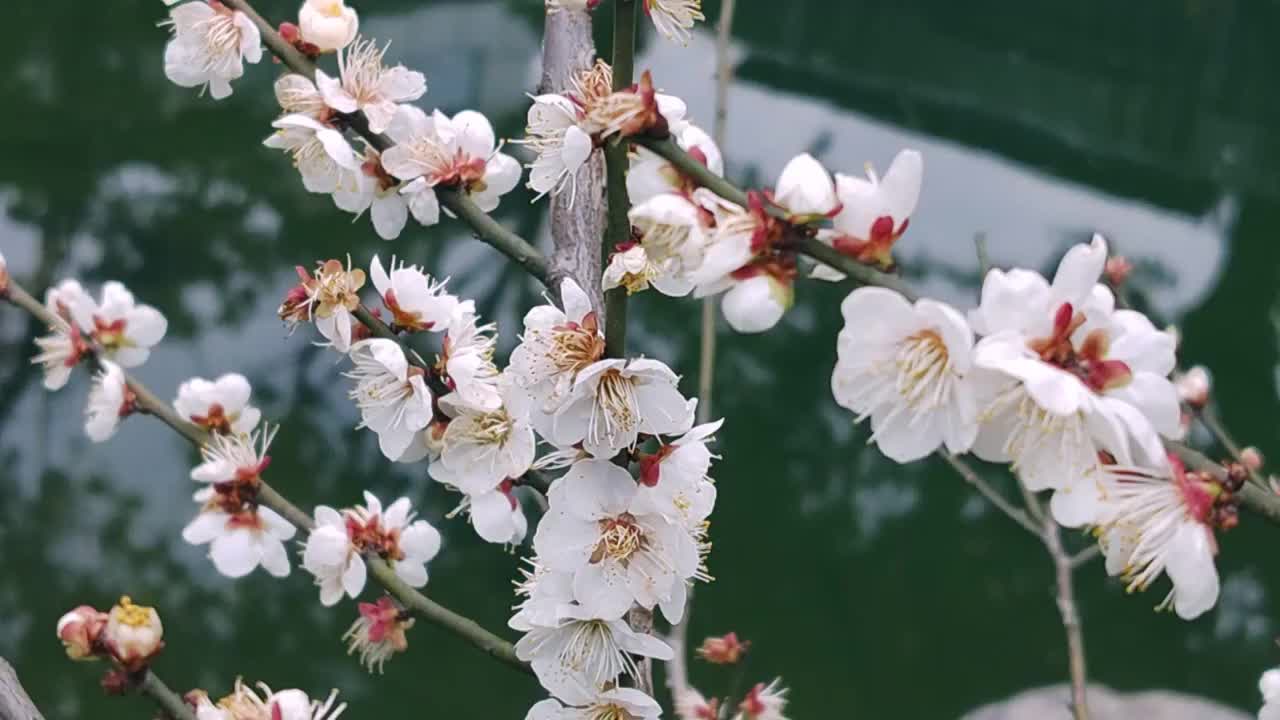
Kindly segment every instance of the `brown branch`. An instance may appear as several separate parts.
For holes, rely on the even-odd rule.
[[[456,188],[437,187],[435,191],[442,205],[471,227],[476,237],[497,249],[546,286],[550,283],[549,269],[546,258],[535,248],[522,238],[499,223]],[[313,80],[317,68],[314,62],[281,37],[277,30],[245,0],[224,0],[224,4],[245,14],[257,27],[266,46],[289,69]],[[364,114],[357,113],[343,116],[352,129],[379,151],[389,148],[393,143],[387,136],[371,132]]]
[[[416,614],[433,623],[445,628],[508,665],[525,672],[532,672],[528,665],[516,657],[513,646],[469,619],[431,600],[395,577],[389,566],[375,554],[368,554],[366,558],[374,578],[402,603]],[[129,386],[136,396],[136,404],[139,411],[157,418],[199,449],[210,437],[208,431],[185,420],[134,377],[126,377]],[[310,514],[295,505],[263,480],[259,485],[257,499],[263,505],[275,511],[304,532],[310,532],[314,526]],[[60,319],[32,297],[11,278],[5,299],[32,314],[52,329],[64,324]],[[99,363],[100,348],[90,346],[93,362]]]

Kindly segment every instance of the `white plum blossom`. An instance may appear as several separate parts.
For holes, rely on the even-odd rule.
[[[649,150],[636,146],[626,179],[629,198],[632,204],[637,206],[663,194],[676,193],[690,194],[697,186],[689,180],[671,163]],[[724,168],[723,157],[719,148],[709,134],[695,125],[689,124],[673,136],[674,141],[694,159],[700,162],[716,175],[723,176]]]
[[[973,333],[962,315],[948,305],[926,298],[912,304],[894,290],[867,286],[853,291],[841,305],[845,326],[838,336],[838,357],[832,379],[832,389],[838,403],[857,414],[858,422],[871,417],[874,441],[885,455],[900,463],[921,459],[944,445],[952,453],[965,453],[978,435],[977,400],[966,378],[972,367]]]
[[[408,451],[416,436],[431,422],[433,415],[432,396],[426,385],[424,372],[420,367],[410,365],[400,344],[390,339],[374,338],[359,341],[352,345],[350,355],[354,367],[345,375],[356,382],[349,394],[361,411],[362,419],[360,426],[374,431],[378,436],[380,449],[389,460],[397,460]]]
[[[58,319],[49,329],[51,333],[34,339],[39,351],[30,361],[42,367],[44,388],[53,391],[62,388],[69,379],[71,371],[89,352],[90,348],[81,332],[81,328],[92,328],[93,300],[77,281],[68,279],[46,290],[45,307]]]
[[[370,278],[388,311],[392,313],[392,322],[398,329],[409,332],[429,330],[440,331],[447,328],[450,320],[459,305],[458,299],[445,291],[446,281],[435,281],[418,266],[414,265],[407,266],[393,256],[390,263],[390,274],[385,270],[379,258],[376,254],[370,264]]]
[[[723,424],[723,419],[694,427],[678,439],[663,445],[654,453],[640,456],[640,480],[635,507],[644,513],[653,512],[662,515],[669,521],[696,531],[711,514],[717,497],[716,485],[707,476],[714,456],[707,445]]]
[[[725,319],[736,332],[747,334],[766,332],[777,324],[794,303],[794,288],[790,281],[784,281],[767,272],[760,272],[734,283],[722,298],[721,307]]]
[[[350,256],[345,267],[337,259],[331,259],[319,264],[313,277],[300,267],[296,269],[302,281],[290,294],[280,311],[281,317],[296,323],[299,319],[314,320],[317,329],[335,351],[346,353],[350,351],[354,318],[352,313],[360,304],[359,291],[365,283],[366,275],[361,268],[352,268]],[[300,298],[293,297],[295,293],[300,293]]]
[[[422,587],[427,581],[426,564],[439,552],[441,541],[438,531],[424,520],[416,519],[408,498],[399,498],[384,510],[377,497],[366,491],[364,495],[365,504],[339,511],[322,505],[315,509],[316,528],[306,541],[303,553],[303,567],[315,576],[322,604],[328,607],[336,604],[344,594],[354,599],[361,593],[367,578],[367,570],[363,557],[364,553],[375,553],[391,564],[400,578],[414,587]]]
[[[686,687],[673,691],[674,714],[681,720],[717,720],[720,716],[718,711],[719,701],[714,699],[710,701],[696,689],[691,687]]]
[[[212,381],[201,378],[193,378],[182,383],[172,406],[182,418],[208,430],[227,433],[242,434],[251,432],[256,428],[261,416],[260,410],[250,404],[251,386],[245,377],[237,373],[228,373]]]
[[[159,311],[148,305],[135,303],[133,295],[120,282],[110,281],[103,285],[101,299],[91,310],[91,326],[80,328],[90,335],[102,348],[106,357],[127,368],[142,365],[150,355],[151,348],[161,340],[167,331],[167,320]]]
[[[981,429],[972,450],[981,458],[997,462],[1012,462],[1022,481],[1033,491],[1054,488],[1053,513],[1067,527],[1096,522],[1086,510],[1099,474],[1099,451],[1105,451],[1122,464],[1159,463],[1165,454],[1158,435],[1177,437],[1180,415],[1176,392],[1167,377],[1175,365],[1175,340],[1170,333],[1156,330],[1145,316],[1129,310],[1115,310],[1112,292],[1096,283],[1106,259],[1107,246],[1099,235],[1089,245],[1076,245],[1064,256],[1052,285],[1031,270],[991,271],[984,282],[980,307],[969,316],[972,329],[985,336],[975,347],[973,380],[978,394]]]
[[[705,20],[705,16],[701,10],[702,0],[644,0],[644,8],[658,32],[668,39],[687,45],[691,36],[691,30],[697,22]]]
[[[497,326],[490,324],[480,324],[472,301],[468,300],[459,304],[452,315],[443,344],[441,363],[445,369],[445,382],[454,391],[447,396],[451,403],[483,411],[495,410],[501,406],[502,398],[498,385],[500,374],[493,360],[496,342],[494,335]]]
[[[260,565],[273,576],[284,577],[290,573],[290,564],[284,543],[293,537],[296,530],[288,521],[269,508],[252,505],[240,507],[225,504],[226,497],[213,487],[206,487],[196,492],[194,499],[203,506],[201,511],[184,529],[182,535],[185,541],[194,545],[210,544],[210,556],[218,572],[228,577],[237,578],[247,575]]]
[[[696,401],[686,400],[677,389],[678,376],[660,361],[640,358],[631,360],[615,359],[601,360],[578,372],[567,399],[552,417],[551,439],[557,446],[565,447],[582,443],[585,450],[596,457],[611,458],[624,449],[634,447],[640,434],[667,435],[683,433],[692,426]]]
[[[1280,720],[1280,668],[1274,668],[1264,672],[1259,679],[1259,689],[1265,703],[1258,713],[1258,720]]]
[[[285,115],[301,114],[326,124],[335,113],[325,104],[324,99],[312,79],[299,74],[290,72],[282,75],[273,84],[274,93],[278,103]]]
[[[635,603],[649,609],[659,604],[668,620],[676,622],[682,617],[686,582],[700,574],[701,557],[697,540],[687,528],[668,522],[661,514],[641,512],[636,502],[639,487],[628,471],[604,459],[580,460],[549,490],[550,510],[537,529],[534,542],[540,561],[551,571],[573,574],[573,595],[588,618],[618,619]]]
[[[905,232],[919,200],[923,173],[923,157],[916,150],[902,150],[894,159],[884,177],[879,177],[871,167],[867,167],[867,179],[836,173],[836,189],[841,209],[833,219],[834,229],[821,231],[818,237],[842,253],[864,263],[887,267],[893,264],[892,247]],[[820,263],[812,273],[815,278],[833,281],[843,280],[844,274]]]
[[[382,162],[387,171],[398,179],[411,182],[404,192],[432,192],[436,186],[458,187],[471,198],[482,211],[491,212],[498,207],[500,198],[518,185],[521,174],[520,164],[514,158],[499,151],[494,131],[488,119],[479,112],[467,110],[458,113],[451,118],[438,111],[429,116],[417,108],[405,106],[388,129],[388,133],[397,143],[382,154]]]
[[[656,263],[645,246],[638,243],[629,243],[622,245],[611,255],[609,263],[604,272],[602,286],[605,291],[619,287],[624,287],[629,295],[652,287],[667,296],[680,297],[688,294],[693,288],[692,284],[668,272]]]
[[[386,48],[379,48],[374,40],[358,38],[348,47],[338,53],[339,77],[333,78],[318,70],[316,74],[316,83],[330,108],[342,113],[363,112],[367,119],[369,128],[373,133],[381,133],[387,130],[400,107],[399,103],[416,100],[426,93],[426,81],[422,73],[410,70],[401,65],[389,68],[382,63]]]
[[[534,461],[536,440],[529,416],[529,399],[526,392],[507,379],[500,383],[502,404],[494,410],[480,411],[466,408],[449,422],[443,438],[443,448],[439,460],[431,465],[432,470],[439,467],[448,471],[451,477],[450,482],[467,495],[475,495],[491,491],[506,479],[515,479],[524,476]]]
[[[589,701],[579,706],[567,706],[554,699],[543,700],[535,704],[527,714],[525,720],[656,720],[661,717],[661,706],[653,699],[639,690],[632,688],[616,688],[600,692]]]
[[[309,192],[327,194],[336,193],[345,178],[350,178],[362,172],[360,158],[340,131],[307,114],[291,113],[276,120],[271,124],[278,130],[262,142],[265,146],[289,153],[302,178],[304,186]]]
[[[590,133],[581,127],[582,120],[577,106],[571,98],[557,94],[545,94],[534,97],[527,116],[526,139],[520,142],[536,152],[537,158],[527,166],[530,170],[528,187],[538,193],[538,199],[548,194],[558,195],[567,189],[570,194],[570,205],[576,195],[579,170],[585,165],[594,149],[594,142]]]
[[[1087,486],[1076,491],[1081,497],[1075,504],[1091,503],[1093,510],[1082,514],[1098,518],[1099,543],[1105,553],[1107,574],[1123,577],[1129,590],[1144,590],[1163,573],[1168,575],[1174,586],[1159,607],[1172,607],[1181,618],[1191,620],[1212,608],[1219,596],[1220,582],[1214,558],[1218,550],[1212,523],[1215,500],[1220,488],[1189,472],[1175,456],[1161,462],[1145,466],[1104,465],[1096,494]]]
[[[261,36],[257,27],[249,17],[220,3],[197,0],[179,5],[170,10],[170,17],[166,24],[171,27],[173,37],[166,46],[164,62],[166,78],[180,86],[207,88],[216,101],[232,94],[230,82],[243,76],[243,62],[258,63],[262,58]]]
[[[305,0],[299,11],[299,30],[302,41],[313,45],[322,52],[342,50],[353,41],[358,31],[359,19],[355,9],[347,7],[343,0]]]
[[[577,375],[603,357],[605,346],[602,332],[588,296],[570,277],[561,283],[562,309],[550,303],[534,307],[525,315],[522,342],[512,352],[507,371],[515,383],[526,390],[534,401],[534,417],[549,416],[559,409],[568,396]],[[540,428],[540,434],[548,436],[551,431]]]
[[[358,549],[351,539],[346,518],[335,509],[321,505],[314,509],[315,526],[305,541],[302,558],[303,567],[314,576],[319,587],[321,604],[327,607],[335,605],[345,595],[355,599],[361,593],[367,578],[367,569]]]
[[[641,676],[635,655],[665,661],[672,660],[673,652],[668,645],[655,637],[632,630],[624,619],[604,620],[582,616],[581,607],[563,605],[558,622],[549,626],[531,626],[515,646],[516,656],[530,664],[543,687],[555,697],[571,705],[586,705],[624,674],[633,680]]]
[[[134,394],[128,384],[123,370],[117,365],[109,361],[103,361],[101,371],[96,375],[88,396],[85,427],[86,433],[93,442],[103,442],[113,436],[119,424],[121,418],[134,410]]]
[[[817,160],[806,152],[791,159],[783,170],[775,186],[774,201],[794,215],[803,217],[828,215],[839,207],[839,200],[830,174]]]
[[[702,266],[708,238],[702,221],[702,210],[686,196],[673,193],[661,193],[633,206],[628,215],[633,228],[638,235],[637,247],[642,249],[646,262],[652,269],[649,278],[642,274],[636,276],[652,283],[659,291],[671,296],[683,296],[693,289],[692,274]],[[611,260],[610,270],[619,257],[616,253]]]

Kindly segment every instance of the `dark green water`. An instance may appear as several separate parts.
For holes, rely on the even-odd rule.
[[[1280,203],[1280,96],[1273,91],[1280,6],[1270,2],[1010,3],[743,0],[735,34],[741,77],[732,94],[728,153],[733,176],[770,183],[790,154],[805,148],[851,173],[871,159],[881,167],[905,144],[925,151],[926,189],[899,258],[927,289],[963,306],[977,287],[972,237],[984,232],[996,261],[1048,269],[1065,246],[1099,229],[1132,258],[1155,309],[1184,329],[1183,359],[1215,368],[1222,407],[1238,435],[1280,459],[1277,347]],[[139,375],[165,398],[188,376],[244,371],[267,417],[283,422],[268,479],[300,503],[351,503],[366,486],[387,497],[407,493],[447,537],[427,592],[495,629],[506,623],[517,559],[480,543],[466,526],[442,519],[452,500],[416,471],[387,467],[369,434],[358,433],[332,356],[282,332],[272,313],[294,265],[350,251],[358,262],[393,251],[444,276],[503,325],[506,349],[537,291],[515,270],[450,223],[387,244],[304,190],[285,161],[258,146],[273,115],[269,69],[258,66],[225,103],[198,98],[163,79],[160,2],[10,2],[0,77],[0,246],[15,276],[35,290],[63,276],[121,280],[170,317],[170,336]],[[733,630],[754,642],[750,678],[787,677],[796,718],[946,718],[1032,685],[1062,681],[1066,663],[1047,557],[1027,535],[989,508],[943,466],[886,464],[828,395],[841,289],[803,284],[797,309],[766,337],[726,337],[716,383],[717,414],[725,414],[711,569],[722,581],[698,590],[693,637]],[[144,700],[101,698],[95,668],[67,662],[52,632],[59,614],[82,601],[105,607],[123,592],[161,608],[168,647],[157,669],[174,687],[225,691],[236,675],[319,692],[337,685],[352,704],[350,717],[521,718],[538,693],[533,681],[497,665],[440,630],[421,624],[383,677],[368,677],[338,644],[355,608],[321,609],[307,575],[226,581],[178,533],[191,515],[191,449],[158,424],[133,418],[109,446],[90,445],[79,428],[86,378],[50,396],[27,361],[38,328],[13,308],[0,308],[0,651],[15,663],[33,697],[51,718],[149,716]],[[1152,611],[1163,589],[1132,598],[1095,563],[1077,575],[1092,677],[1122,689],[1173,687],[1256,709],[1256,675],[1280,660],[1274,616],[1280,577],[1273,550],[1280,532],[1249,517],[1222,541],[1223,597],[1215,610],[1192,624]],[[368,33],[395,40],[392,54],[429,75],[428,105],[485,110],[508,137],[519,133],[538,50],[537,3],[368,0],[359,4]],[[633,306],[633,349],[669,361],[695,390],[697,312],[692,304],[645,296]],[[702,35],[686,50],[650,40],[640,64],[710,124],[712,45]],[[542,208],[510,195],[501,217],[528,237],[544,234]],[[694,680],[708,692],[723,692],[731,677],[697,665]],[[295,3],[262,1],[259,9],[277,19]]]

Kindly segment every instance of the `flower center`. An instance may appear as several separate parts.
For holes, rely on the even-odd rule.
[[[240,54],[241,32],[235,21],[232,11],[224,7],[218,7],[219,11],[206,20],[202,21],[195,26],[204,42],[205,56],[205,70],[211,70],[223,64],[225,60],[222,56],[232,53]]]
[[[626,709],[614,704],[595,708],[591,716],[591,720],[632,720],[633,716]]]
[[[897,371],[897,392],[914,409],[931,409],[945,402],[949,385],[946,381],[950,376],[951,366],[948,348],[936,330],[925,329],[906,338],[899,343],[895,359]]]
[[[126,320],[122,318],[108,322],[97,316],[93,316],[95,328],[93,335],[96,340],[107,349],[112,350],[121,348],[130,345],[125,333],[126,329]]]
[[[1028,347],[1040,356],[1042,361],[1067,371],[1096,393],[1124,386],[1131,380],[1132,372],[1124,361],[1105,359],[1109,348],[1109,337],[1106,331],[1100,328],[1089,331],[1077,350],[1070,336],[1086,322],[1084,314],[1075,311],[1071,303],[1063,303],[1055,313],[1053,332],[1049,337],[1028,341]]]
[[[645,546],[645,534],[630,513],[624,513],[614,518],[599,520],[600,538],[590,558],[590,563],[595,564],[610,559],[625,565],[633,555]]]
[[[631,380],[624,376],[620,370],[612,369],[602,373],[597,389],[596,405],[602,418],[592,417],[592,426],[598,431],[598,423],[602,419],[604,423],[604,431],[611,437],[618,432],[628,432],[637,425],[638,420],[634,385]]]
[[[361,552],[372,551],[389,560],[401,560],[406,556],[399,546],[399,529],[385,529],[381,527],[381,520],[379,516],[372,516],[363,520],[354,512],[348,510],[345,520],[347,533],[351,543]]]
[[[605,350],[605,344],[598,332],[598,323],[594,312],[589,312],[580,323],[570,322],[553,328],[551,356],[557,370],[563,372],[576,372],[585,368],[601,358]]]
[[[129,596],[123,596],[117,607],[119,612],[115,614],[115,618],[119,623],[132,627],[142,627],[150,625],[152,608],[133,604]]]
[[[513,428],[513,423],[506,411],[501,409],[497,411],[483,414],[475,418],[473,428],[471,433],[474,438],[481,443],[502,445],[507,441]]]
[[[374,41],[358,41],[344,54],[339,55],[342,86],[361,104],[376,102],[381,98],[380,84],[385,71],[382,61],[384,50],[379,48]]]

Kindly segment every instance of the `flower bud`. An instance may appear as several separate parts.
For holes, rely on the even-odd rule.
[[[130,671],[139,669],[163,647],[163,627],[157,612],[151,607],[134,605],[128,596],[124,596],[117,605],[112,608],[104,631],[103,642],[119,662]]]
[[[299,27],[302,41],[313,45],[321,51],[334,51],[344,48],[353,41],[357,33],[359,24],[358,15],[354,9],[346,7],[343,0],[306,0],[299,11]]]
[[[758,333],[766,331],[775,326],[795,300],[792,284],[778,280],[765,272],[749,278],[737,284],[725,294],[722,303],[722,311],[730,326],[739,333]]]
[[[731,632],[721,637],[710,637],[706,638],[696,652],[704,661],[714,664],[735,664],[739,662],[750,646],[750,642],[740,642],[735,632]]]
[[[82,605],[67,613],[58,621],[56,631],[58,637],[64,644],[68,657],[74,660],[96,660],[94,648],[107,621],[107,615],[87,605]]]
[[[1175,379],[1175,386],[1181,401],[1197,409],[1202,408],[1208,403],[1212,385],[1211,375],[1204,366],[1195,366]]]
[[[1264,458],[1261,452],[1257,447],[1250,446],[1242,449],[1240,458],[1243,465],[1249,470],[1253,472],[1259,471],[1262,467],[1264,463]]]
[[[1133,271],[1133,265],[1128,259],[1122,256],[1113,256],[1108,258],[1104,266],[1104,273],[1110,283],[1114,288],[1123,285]]]

